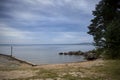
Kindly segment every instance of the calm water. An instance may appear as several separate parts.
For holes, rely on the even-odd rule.
[[[73,62],[84,61],[84,58],[81,56],[73,56],[65,55],[67,56],[57,54],[60,52],[76,51],[80,50],[83,51],[87,51],[91,50],[95,48],[93,45],[39,45],[35,46],[35,45],[33,46],[13,46],[13,56],[15,56],[15,57],[26,61],[31,62],[35,64],[51,64],[62,63]],[[10,56],[10,46],[0,46],[0,53],[5,54],[9,54]]]

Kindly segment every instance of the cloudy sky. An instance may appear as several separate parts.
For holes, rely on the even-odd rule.
[[[13,44],[11,43],[18,44],[54,44],[73,43],[78,43],[89,42],[93,42],[92,36],[88,35],[87,32],[88,31],[87,27],[90,23],[90,21],[93,17],[91,12],[95,9],[95,5],[101,0],[0,0],[0,44]]]

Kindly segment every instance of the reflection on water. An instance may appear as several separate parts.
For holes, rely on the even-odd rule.
[[[76,51],[80,50],[83,51],[88,51],[94,49],[94,46],[92,45],[41,45],[37,46],[39,45],[35,46],[35,45],[33,46],[13,46],[13,56],[17,57],[17,58],[31,62],[37,64],[53,64],[60,63],[73,62],[82,61],[85,59],[81,56],[74,56],[76,55],[72,56],[66,55],[67,56],[57,54],[60,52]],[[10,46],[0,46],[0,53],[5,54],[9,54],[10,56]]]

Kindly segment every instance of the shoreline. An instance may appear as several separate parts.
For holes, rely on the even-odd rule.
[[[0,54],[0,57],[2,57],[2,56],[6,58],[6,59],[10,58],[15,61],[17,61],[21,63],[33,66],[37,66],[35,64],[22,60],[14,57],[10,55],[2,54]]]
[[[63,63],[49,64],[36,64],[29,62],[19,59],[16,58],[11,56],[12,55],[0,54],[0,57],[4,57],[6,59],[11,58],[12,61],[18,61],[15,63],[19,62],[20,64],[24,64],[28,65],[32,67],[40,67],[44,66],[42,67],[47,66],[52,66],[65,65],[78,64],[87,63],[99,60],[100,59],[92,60],[89,61],[89,60],[74,62],[69,62]],[[9,62],[8,61],[8,63],[9,63]]]
[[[46,66],[51,65],[64,65],[69,64],[78,63],[89,62],[89,60],[82,61],[72,62],[61,63],[49,64],[36,64],[26,61],[16,58],[10,55],[2,54],[0,52],[0,57],[2,57],[2,56],[6,58],[6,59],[10,58],[14,61],[17,61],[22,64],[22,63],[25,64],[32,66],[43,66],[48,65]],[[94,61],[96,60],[92,60],[90,61]]]

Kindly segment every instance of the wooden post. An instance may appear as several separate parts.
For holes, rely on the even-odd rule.
[[[11,56],[12,58],[13,50],[13,46],[11,46]]]

